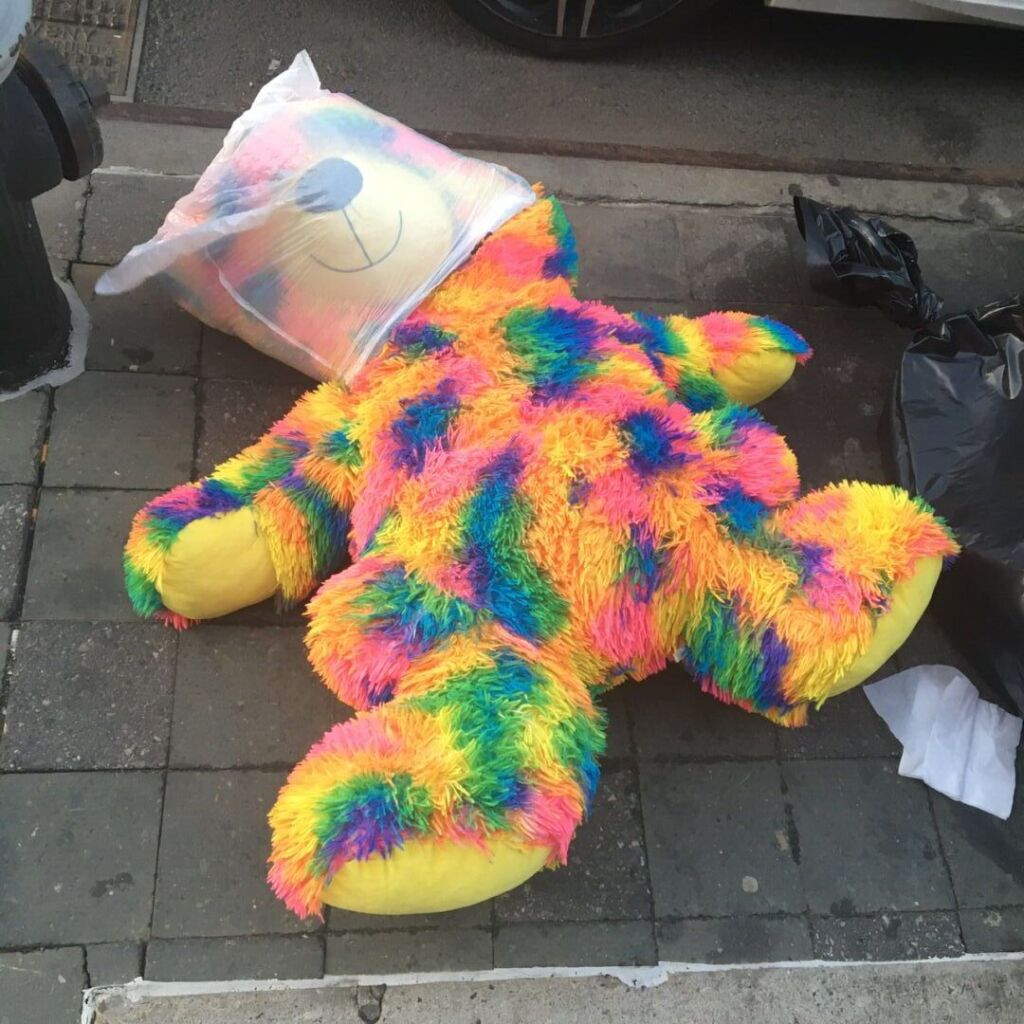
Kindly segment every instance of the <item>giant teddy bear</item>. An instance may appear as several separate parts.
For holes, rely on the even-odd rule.
[[[800,497],[796,461],[780,435],[749,407],[783,383],[810,350],[796,333],[766,318],[725,311],[697,318],[628,314],[575,296],[576,256],[571,228],[556,199],[543,196],[488,237],[468,260],[409,315],[349,386],[328,382],[310,391],[263,438],[195,484],[185,484],[150,502],[134,521],[125,556],[128,589],[137,612],[181,626],[275,596],[289,606],[308,599],[308,654],[326,685],[357,714],[329,731],[292,772],[272,811],[271,885],[294,912],[317,913],[327,904],[373,913],[423,912],[465,906],[515,886],[544,866],[561,864],[595,793],[606,728],[595,697],[627,678],[642,679],[678,658],[705,692],[786,725],[803,724],[808,708],[865,680],[902,642],[923,610],[954,541],[926,506],[894,488],[846,482]]]

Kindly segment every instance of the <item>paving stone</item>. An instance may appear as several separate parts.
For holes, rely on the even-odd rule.
[[[496,899],[496,917],[504,921],[573,921],[648,918],[652,909],[636,772],[631,765],[606,770],[600,783],[590,818],[579,829],[570,848],[568,865],[553,871],[542,871],[522,885]]]
[[[0,402],[0,438],[4,439],[0,450],[0,484],[20,483],[25,484],[35,484],[37,477],[38,465],[49,407],[49,393],[44,390],[30,392],[16,399]]]
[[[86,959],[90,985],[94,987],[125,984],[141,976],[142,972],[142,944],[138,942],[113,942],[88,945],[86,951]]]
[[[81,223],[85,208],[88,179],[81,179],[77,181],[65,181],[52,190],[33,200],[33,205],[48,254],[62,260],[73,260],[77,258],[81,231]]]
[[[494,941],[494,967],[650,965],[657,962],[657,952],[651,923],[647,921],[615,921],[537,924],[525,923],[503,925],[496,930]]]
[[[483,970],[492,967],[492,938],[489,929],[460,929],[447,930],[425,930],[364,933],[327,934],[325,975],[376,974],[453,970]]]
[[[858,688],[827,701],[819,711],[811,711],[808,725],[801,728],[779,730],[780,751],[783,758],[844,758],[864,756],[898,757],[902,748],[878,714],[874,711],[862,690]],[[870,681],[886,678],[897,671],[895,663],[890,660]]]
[[[941,857],[924,785],[898,776],[893,761],[791,761],[782,766],[800,850],[801,875],[811,911],[844,916],[879,910],[927,910],[952,908],[953,896]]]
[[[28,541],[32,503],[32,489],[26,486],[7,485],[0,487],[0,620],[10,618],[14,612],[19,582]]]
[[[676,764],[641,762],[642,799],[646,838],[656,915],[682,917],[744,915],[781,912],[798,913],[805,909],[796,862],[799,858],[799,841],[785,815],[778,766],[768,761],[753,761],[744,763]]]
[[[656,924],[659,960],[695,963],[753,963],[811,959],[813,955],[808,925],[803,917],[770,917],[739,916],[708,920],[663,921]]]
[[[187,378],[147,374],[134,375],[93,371],[86,373],[57,390],[44,481],[47,486],[97,486],[131,488],[168,488],[190,478],[195,418],[194,388]]]
[[[273,933],[298,933],[308,930],[311,922],[298,919],[274,896],[266,881],[270,836],[266,818],[286,775],[281,772],[238,771],[198,772],[173,771],[168,774],[160,848],[160,864],[152,931],[158,937],[205,937]]]
[[[216,381],[204,381],[201,392],[197,465],[197,475],[209,473],[217,465],[255,441],[289,410],[306,388],[287,384],[265,384],[247,381]]]
[[[156,492],[106,490],[102,491],[43,489],[26,592],[24,614],[26,618],[125,621],[137,620],[124,591],[122,552],[133,516]]]
[[[77,1024],[81,1018],[81,992],[84,985],[84,970],[82,949],[76,947],[43,950],[27,953],[0,953],[0,1024]]]
[[[753,303],[756,312],[776,318],[805,336],[815,353],[807,363],[798,367],[787,384],[758,407],[763,416],[783,434],[797,457],[804,490],[811,490],[844,478],[889,482],[888,443],[885,435],[887,408],[902,351],[908,340],[908,333],[889,323],[874,310],[822,309],[772,303]]]
[[[950,867],[959,907],[983,907],[1024,904],[1024,804],[1019,795],[1016,806],[1007,822],[978,810],[953,801],[936,793],[933,800],[944,851]]]
[[[960,913],[960,920],[967,951],[973,953],[1016,952],[1024,951],[1024,907],[1006,907],[995,909],[963,909]]]
[[[957,915],[953,912],[921,913],[897,913],[893,912],[871,917],[813,919],[814,957],[824,960],[858,960],[879,961],[959,956],[964,952]]]
[[[195,179],[163,175],[145,175],[98,173],[91,177],[91,192],[86,210],[81,254],[69,256],[93,264],[115,264],[135,245],[147,241],[153,236],[176,201],[194,187]]]
[[[174,677],[175,635],[161,626],[64,622],[29,622],[20,630],[17,656],[11,676],[4,735],[0,741],[0,767],[5,769],[46,770],[162,767],[166,762]]]
[[[277,935],[232,938],[152,939],[147,948],[145,978],[154,981],[214,981],[244,979],[291,978],[317,978],[322,976],[324,955],[322,939],[314,935]]]
[[[194,374],[197,370],[201,323],[176,305],[168,292],[156,282],[148,282],[127,294],[115,296],[94,296],[94,288],[105,267],[88,264],[75,264],[72,269],[73,281],[89,312],[92,321],[86,363],[87,369],[178,374]]]
[[[317,678],[307,661],[302,628],[221,627],[187,632],[181,636],[175,693],[173,736],[170,761],[173,766],[235,767],[298,762],[332,725],[351,714]]]
[[[638,758],[707,759],[741,757],[770,757],[774,755],[776,727],[762,717],[725,704],[704,693],[681,666],[674,664],[653,678],[628,687],[627,697]]]
[[[119,941],[143,936],[149,924],[160,812],[161,779],[159,773],[135,772],[131,773],[72,772],[52,774],[0,774],[0,860],[5,865],[0,875],[0,943],[11,946]]]
[[[624,759],[632,756],[632,747],[629,712],[626,699],[627,691],[633,686],[629,682],[599,696],[596,701],[605,711],[607,718],[607,727],[605,759]]]
[[[342,910],[335,907],[326,907],[328,932],[335,933],[382,931],[403,931],[425,929],[489,928],[492,920],[494,900],[489,900],[452,911],[417,915],[371,915]]]
[[[286,384],[305,389],[315,386],[316,382],[288,366],[263,354],[241,340],[204,325],[202,339],[201,375],[205,378],[221,378],[250,380],[268,384]]]
[[[691,295],[686,277],[676,220],[672,214],[660,208],[631,206],[625,207],[566,204],[565,210],[575,230],[580,256],[580,294],[592,298],[622,297],[660,299],[680,299]]]
[[[677,213],[679,235],[685,267],[692,285],[694,297],[705,302],[731,305],[742,303],[748,306],[759,301],[778,302],[808,302],[813,300],[813,294],[807,285],[802,253],[797,247],[799,236],[792,217],[774,214],[769,215],[726,213],[719,210]]]

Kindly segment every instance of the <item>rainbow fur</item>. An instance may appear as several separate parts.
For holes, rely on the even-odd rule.
[[[799,499],[796,461],[780,436],[755,411],[728,403],[714,373],[745,355],[779,348],[804,361],[810,352],[800,337],[772,320],[728,312],[696,318],[631,315],[573,297],[575,257],[571,232],[557,201],[546,198],[508,223],[406,321],[348,391],[328,383],[311,392],[259,442],[197,484],[181,487],[150,503],[136,518],[125,557],[129,592],[139,613],[174,619],[159,601],[160,561],[185,523],[249,504],[256,510],[286,601],[297,602],[326,580],[308,607],[310,659],[330,687],[359,714],[329,731],[293,772],[273,811],[272,887],[295,912],[316,912],[327,880],[343,863],[393,851],[410,835],[473,843],[497,832],[544,846],[561,862],[595,789],[605,726],[592,697],[625,676],[649,676],[678,654],[705,691],[794,725],[866,648],[893,587],[910,576],[920,558],[956,550],[948,533],[925,506],[893,488],[845,482]],[[346,541],[352,565],[337,574]]]

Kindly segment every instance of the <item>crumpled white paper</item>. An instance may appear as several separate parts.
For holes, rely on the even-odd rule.
[[[977,690],[956,668],[934,665],[915,667],[863,688],[870,702],[904,748],[898,774],[924,781],[927,785],[953,799],[978,808],[1005,820],[1011,813],[1015,787],[1015,754],[1021,735],[1023,720],[980,698]]]

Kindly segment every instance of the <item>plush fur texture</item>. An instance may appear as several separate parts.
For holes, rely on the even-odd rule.
[[[307,394],[263,439],[200,482],[177,488],[146,506],[135,522],[125,555],[128,588],[137,611],[182,625],[160,602],[161,561],[186,523],[250,504],[269,544],[284,601],[300,602],[325,580],[308,607],[310,659],[329,687],[359,714],[332,729],[293,772],[273,809],[272,886],[294,911],[317,912],[325,882],[346,861],[391,852],[411,835],[474,843],[497,832],[547,847],[560,862],[595,790],[605,730],[593,696],[629,675],[640,679],[679,657],[705,691],[788,724],[798,724],[866,648],[893,587],[911,576],[920,558],[956,550],[948,532],[923,504],[892,488],[845,482],[799,499],[796,461],[781,437],[752,410],[728,403],[714,373],[745,355],[779,348],[804,361],[810,350],[796,333],[766,318],[726,312],[696,318],[631,315],[573,297],[576,257],[570,228],[557,202],[548,197],[510,221],[412,315],[348,390],[328,383]]]

